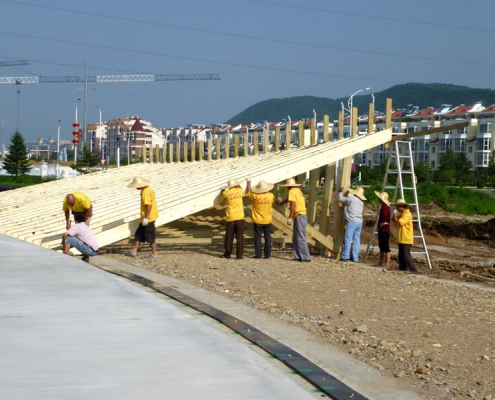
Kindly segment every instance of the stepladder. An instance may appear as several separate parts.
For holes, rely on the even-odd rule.
[[[420,208],[418,201],[416,176],[414,172],[414,159],[411,147],[411,141],[406,140],[402,141],[398,140],[391,143],[387,160],[385,173],[382,186],[382,192],[386,191],[390,198],[390,193],[393,189],[392,202],[390,203],[395,203],[399,197],[409,203],[412,207],[411,211],[413,215],[414,240],[413,249],[410,255],[417,256],[424,256],[430,269],[432,268],[431,260],[428,251],[421,223]],[[364,257],[365,262],[370,253],[374,250],[375,246],[373,244],[378,233],[378,228],[379,212],[378,212]],[[389,177],[393,179],[394,175],[396,177],[395,182],[395,186],[388,185]]]

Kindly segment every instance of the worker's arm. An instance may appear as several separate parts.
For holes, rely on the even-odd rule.
[[[85,221],[88,226],[89,224],[88,220],[89,221],[90,220],[92,213],[92,204],[85,212]]]
[[[70,220],[70,210],[66,210],[64,211],[65,215],[66,223],[66,227],[67,231],[69,229],[71,225]]]

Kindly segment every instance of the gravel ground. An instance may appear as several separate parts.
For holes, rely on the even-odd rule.
[[[314,256],[311,263],[292,262],[293,255],[290,250],[274,249],[270,260],[248,258],[254,253],[253,247],[247,244],[244,259],[221,259],[222,247],[213,245],[158,245],[159,258],[155,260],[146,259],[149,250],[144,248],[137,258],[125,257],[122,252],[130,247],[129,242],[122,242],[103,248],[99,254],[184,281],[278,317],[285,322],[299,326],[333,345],[344,349],[349,355],[365,362],[385,375],[399,378],[404,386],[429,399],[495,399],[495,292],[493,288],[437,279],[419,262],[419,268],[424,274],[419,276],[407,275],[395,269],[387,270],[365,264],[343,263],[326,257]],[[441,277],[446,278],[446,269]]]

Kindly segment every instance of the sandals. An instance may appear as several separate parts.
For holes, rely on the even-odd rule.
[[[130,257],[136,257],[136,255],[130,252],[132,251],[128,250],[123,254]]]

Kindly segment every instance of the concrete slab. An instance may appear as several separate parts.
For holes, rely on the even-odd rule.
[[[122,278],[107,273],[77,259],[0,234],[0,377],[0,398],[11,399],[154,399],[159,398],[184,399],[315,399],[315,394],[292,378],[287,371],[277,367],[266,357],[235,339],[232,335],[218,329],[154,294]]]

